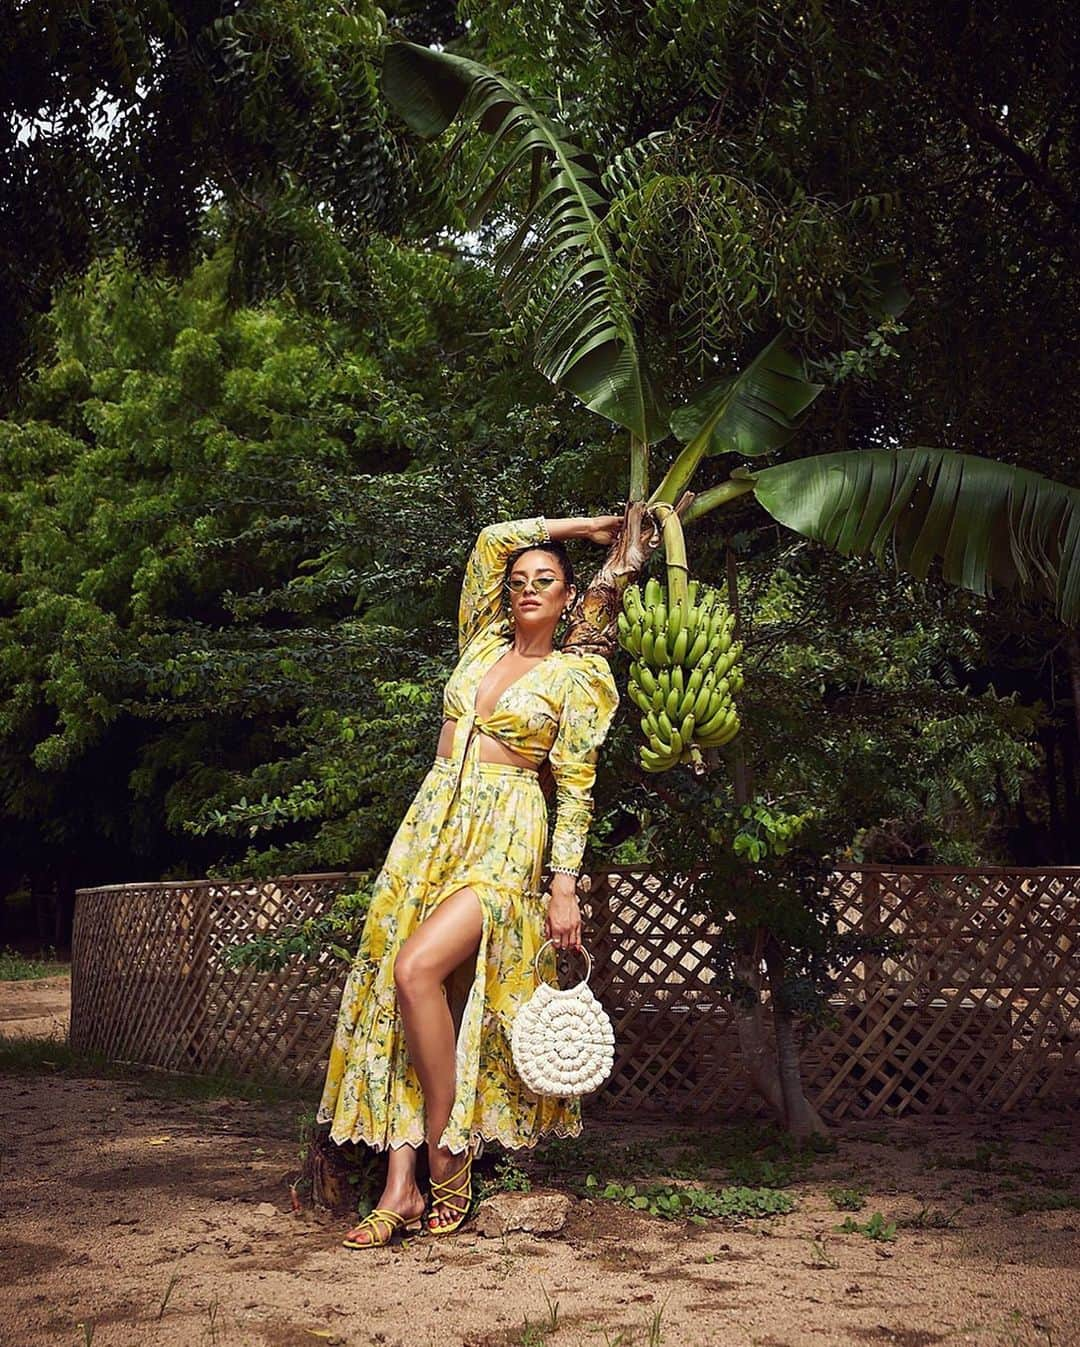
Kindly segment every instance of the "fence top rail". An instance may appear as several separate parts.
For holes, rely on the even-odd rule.
[[[320,872],[268,877],[261,879],[250,877],[233,879],[151,880],[110,884],[75,888],[76,895],[89,895],[141,890],[186,890],[217,887],[245,888],[315,881],[324,882],[356,877],[368,873],[364,871],[349,871],[345,872]]]
[[[298,873],[257,879],[252,877],[231,879],[149,880],[76,888],[76,894],[85,896],[143,890],[188,890],[210,888],[245,888],[313,882],[332,882],[358,877],[370,872],[364,871]],[[860,864],[835,865],[829,873],[834,875],[877,874],[960,877],[1025,876],[1043,876],[1062,879],[1080,877],[1080,866],[1023,866],[989,865],[972,867],[934,865]],[[650,867],[641,865],[600,865],[590,872],[594,876],[627,876],[656,874]],[[674,873],[666,877],[671,881],[685,881],[693,877],[683,873]]]

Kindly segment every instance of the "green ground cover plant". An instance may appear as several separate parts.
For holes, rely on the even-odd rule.
[[[876,1212],[865,1222],[860,1224],[850,1216],[836,1228],[839,1233],[859,1233],[871,1240],[878,1242],[895,1242],[897,1231],[897,1222],[893,1221],[887,1222],[881,1212]]]
[[[659,1184],[636,1185],[611,1182],[604,1184],[593,1174],[586,1179],[586,1192],[594,1196],[621,1203],[652,1216],[672,1220],[687,1219],[697,1224],[711,1218],[741,1219],[767,1217],[786,1214],[794,1209],[795,1201],[790,1195],[767,1188],[727,1187],[719,1189],[708,1189],[698,1185],[682,1186]]]
[[[836,1187],[829,1190],[828,1195],[835,1209],[842,1211],[859,1211],[865,1206],[866,1196],[865,1191],[859,1187],[843,1188]]]
[[[0,981],[34,979],[62,975],[70,972],[70,963],[57,959],[55,948],[50,946],[40,952],[37,957],[28,956],[20,953],[9,946],[5,946],[0,951]]]

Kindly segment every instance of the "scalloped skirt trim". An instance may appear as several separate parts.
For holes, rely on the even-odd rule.
[[[451,1150],[451,1154],[464,1154],[475,1146],[477,1138],[485,1144],[494,1143],[508,1150],[533,1150],[541,1143],[551,1139],[572,1139],[582,1135],[582,1124],[580,1118],[576,1125],[562,1126],[556,1125],[534,1134],[529,1140],[499,1132],[488,1135],[481,1131],[474,1133],[468,1145],[457,1150]],[[334,1137],[331,1131],[331,1139],[338,1143],[346,1141],[365,1145],[378,1152],[410,1146],[417,1150],[423,1148],[427,1143],[423,1135],[385,1140],[381,1137],[358,1135],[350,1137]],[[322,1123],[331,1122],[332,1118],[319,1116],[317,1122]]]

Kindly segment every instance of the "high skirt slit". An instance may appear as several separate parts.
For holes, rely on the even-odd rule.
[[[547,804],[535,771],[514,765],[479,761],[478,738],[469,737],[468,748],[451,759],[436,758],[402,820],[375,883],[360,942],[344,988],[318,1113],[336,1142],[361,1141],[379,1150],[426,1141],[423,1093],[409,1058],[394,985],[394,963],[401,946],[442,901],[466,886],[478,893],[484,924],[474,963],[467,961],[456,1035],[455,1096],[450,1119],[438,1143],[460,1154],[479,1136],[511,1148],[531,1147],[544,1135],[573,1136],[581,1133],[580,1101],[537,1096],[527,1089],[514,1069],[510,1046],[512,1017],[536,987],[533,960],[544,942],[545,906],[539,887],[548,820]],[[550,977],[555,959],[549,947],[543,972]]]

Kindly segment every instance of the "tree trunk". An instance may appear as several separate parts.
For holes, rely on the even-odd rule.
[[[1048,807],[1048,825],[1052,852],[1056,863],[1061,863],[1066,853],[1062,831],[1062,823],[1058,795],[1056,756],[1057,738],[1055,726],[1052,724],[1046,727],[1041,737],[1044,751],[1045,784]]]
[[[779,992],[783,978],[783,967],[779,949],[772,935],[762,928],[757,928],[751,950],[738,956],[737,973],[754,990],[754,1005],[744,1013],[736,1015],[741,1052],[754,1086],[793,1135],[799,1138],[826,1132],[822,1120],[806,1098],[802,1087],[798,1046],[795,1038],[793,1018],[783,1005]],[[733,549],[726,547],[725,566],[729,605],[736,618],[735,639],[746,639],[738,595],[736,561]],[[750,797],[749,776],[743,744],[737,740],[735,752],[733,789],[736,806],[746,804]],[[770,979],[775,1054],[770,1054],[765,1032],[763,1007],[761,1003],[761,963],[763,951]]]
[[[308,1136],[308,1145],[301,1173],[292,1187],[295,1207],[299,1206],[298,1191],[309,1192],[314,1206],[338,1215],[348,1215],[357,1212],[359,1197],[373,1188],[377,1177],[376,1171],[382,1168],[381,1157],[364,1146],[347,1143],[341,1146],[331,1141],[328,1124],[313,1126]]]
[[[766,934],[760,927],[751,939],[741,946],[736,956],[736,977],[753,992],[753,1002],[744,1004],[735,999],[732,1006],[742,1059],[754,1088],[781,1121],[785,1121],[786,1113],[776,1060],[767,1040],[764,1010],[761,999],[761,951]]]
[[[638,578],[650,555],[660,543],[661,534],[654,516],[643,501],[630,501],[625,508],[623,525],[607,556],[572,609],[562,649],[611,657],[617,645],[617,615],[621,608],[624,590]],[[693,499],[693,493],[685,492],[675,508],[681,516]]]
[[[794,1030],[794,1017],[784,1004],[783,997],[784,967],[781,950],[775,940],[770,937],[765,945],[765,959],[769,977],[776,1051],[777,1071],[787,1129],[796,1138],[803,1139],[813,1134],[824,1134],[826,1129],[820,1117],[806,1098],[802,1085],[798,1045]]]

